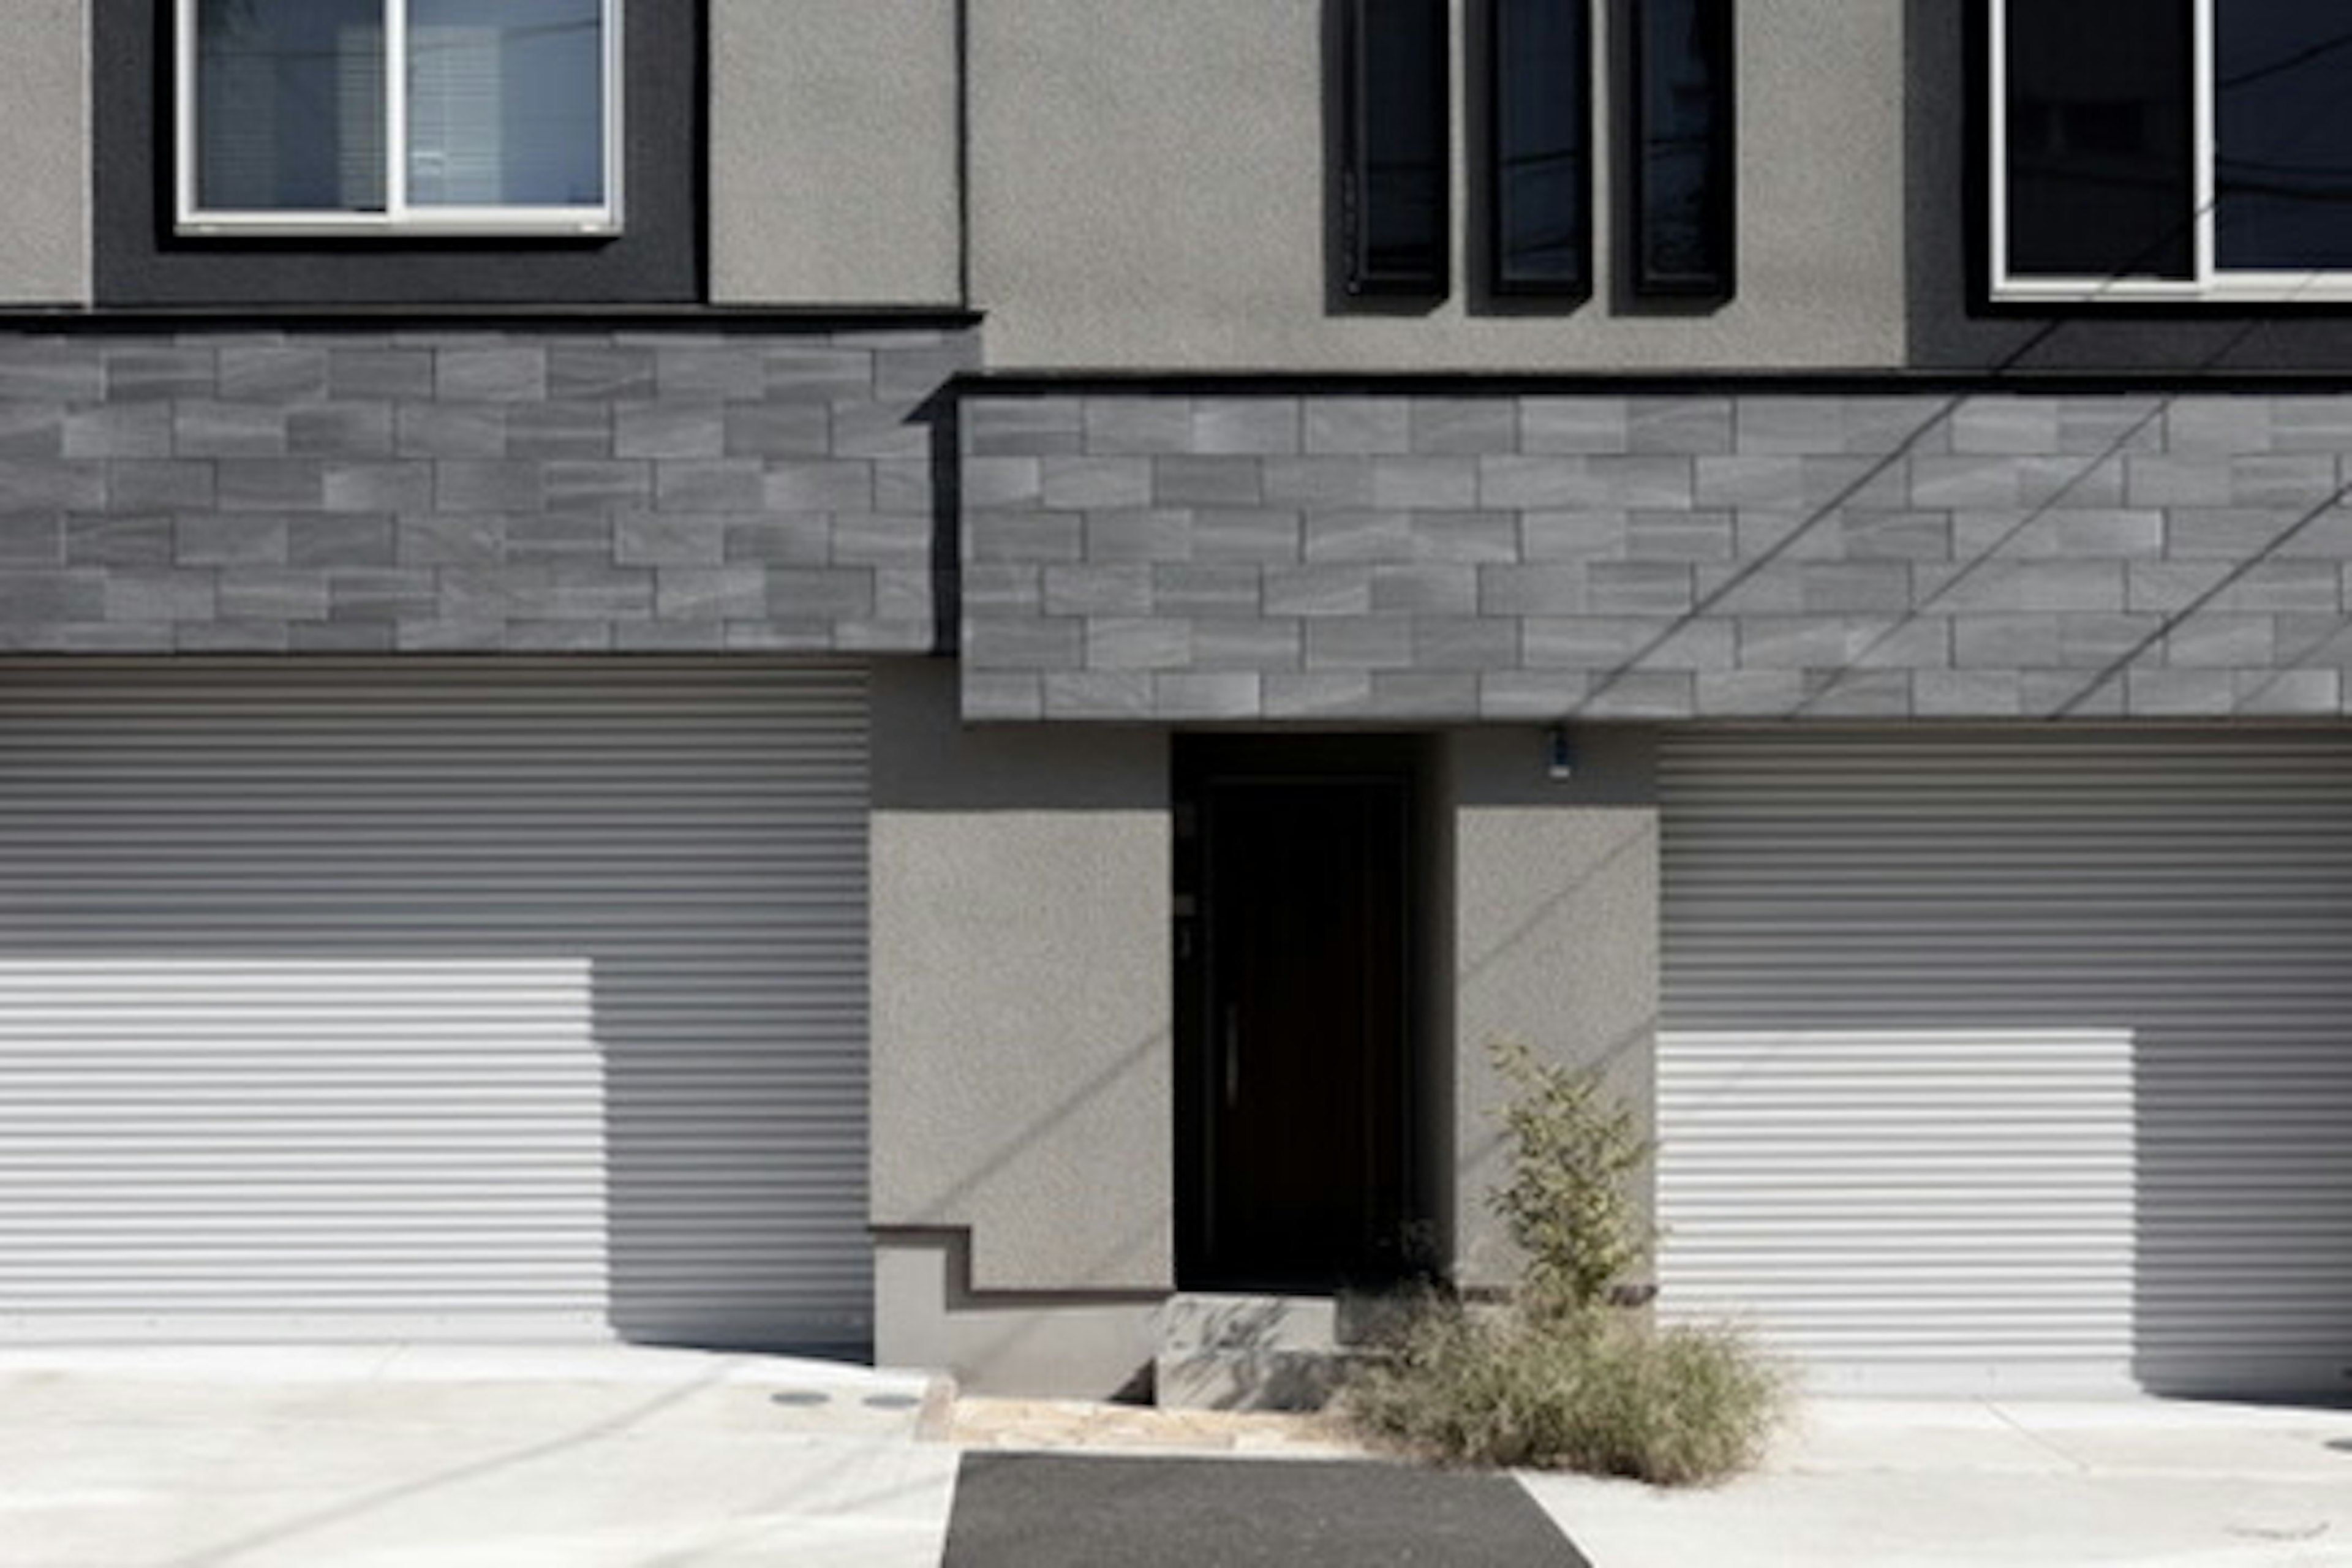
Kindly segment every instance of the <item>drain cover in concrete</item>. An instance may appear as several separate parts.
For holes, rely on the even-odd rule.
[[[942,1568],[1591,1568],[1519,1487],[1505,1476],[1427,1471],[1368,1462],[1163,1458],[976,1453],[962,1458]]]

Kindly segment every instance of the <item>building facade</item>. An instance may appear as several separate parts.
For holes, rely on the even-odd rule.
[[[616,1335],[654,1343],[845,1347],[1007,1388],[1106,1393],[1151,1361],[1180,1294],[1328,1295],[1433,1271],[1476,1287],[1509,1272],[1482,1197],[1497,1167],[1492,1039],[1601,1068],[1657,1135],[1658,1310],[1744,1318],[1829,1387],[2340,1395],[2352,1368],[2352,235],[2328,105],[2352,84],[2311,7],[2147,0],[27,0],[0,76],[16,158],[0,262],[0,1335],[120,1339]]]

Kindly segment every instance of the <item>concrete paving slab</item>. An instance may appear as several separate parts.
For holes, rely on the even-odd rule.
[[[1629,1484],[1550,1476],[1523,1477],[1530,1494],[1601,1568],[1821,1568],[1824,1564],[1868,1564],[1874,1568],[2077,1568],[2095,1564],[2132,1564],[2150,1568],[2342,1568],[2352,1562],[2352,1507],[2341,1489],[2229,1481],[2188,1483],[2038,1475],[1914,1473],[1882,1477],[1764,1475],[1711,1491],[1664,1493]]]
[[[1522,1484],[1601,1568],[1791,1568],[1852,1563],[1895,1568],[1955,1568],[1961,1564],[2026,1568],[2126,1563],[2154,1568],[2352,1568],[2352,1411],[2120,1400],[2080,1404],[1854,1401],[1811,1402],[1759,1473],[1715,1489],[1674,1492],[1577,1477],[1522,1475]]]
[[[932,1568],[939,1561],[954,1480],[955,1450],[912,1440],[934,1390],[926,1377],[778,1358],[596,1349],[561,1351],[435,1348],[412,1352],[6,1352],[0,1367],[0,1561],[44,1568],[278,1568],[329,1563],[362,1568],[649,1568],[653,1564],[843,1563],[853,1568]]]

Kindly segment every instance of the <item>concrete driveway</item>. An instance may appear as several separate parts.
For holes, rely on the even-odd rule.
[[[0,1351],[0,1563],[11,1568],[935,1568],[942,1557],[962,1446],[1262,1457],[1264,1465],[1343,1457],[1349,1447],[1328,1425],[1041,1403],[968,1402],[950,1443],[942,1389],[923,1376],[785,1359],[640,1350],[419,1349]],[[1759,1473],[1717,1489],[1678,1492],[1545,1474],[1517,1479],[1596,1568],[1975,1568],[2141,1563],[2151,1568],[2352,1568],[2352,1411],[2125,1401],[2091,1403],[1814,1401]]]
[[[2064,1568],[2119,1563],[2152,1568],[2345,1568],[2352,1563],[2352,1410],[2125,1400],[2078,1403],[1818,1401],[1808,1405],[1762,1471],[1717,1489],[1675,1492],[1557,1475],[1521,1477],[1531,1493],[1598,1568],[1809,1568],[1851,1563],[1878,1568]]]
[[[866,1568],[934,1568],[941,1557],[957,1455],[947,1444],[911,1442],[931,1389],[927,1379],[803,1361],[599,1347],[577,1351],[401,1349],[0,1352],[0,1560],[14,1568],[770,1568],[785,1562]]]

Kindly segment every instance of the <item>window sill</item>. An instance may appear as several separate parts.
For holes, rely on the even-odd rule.
[[[2288,306],[2340,307],[2352,304],[2352,273],[2283,274],[2249,280],[2219,279],[2207,284],[2190,281],[2069,279],[1997,282],[1989,293],[1992,304],[2042,306],[2064,305],[2133,307],[2148,306],[2212,307],[2221,309]]]
[[[394,220],[354,215],[275,215],[254,216],[226,216],[184,217],[174,223],[173,235],[183,238],[322,238],[394,241],[422,239],[608,239],[624,233],[618,218],[604,215],[551,216],[499,216]]]

